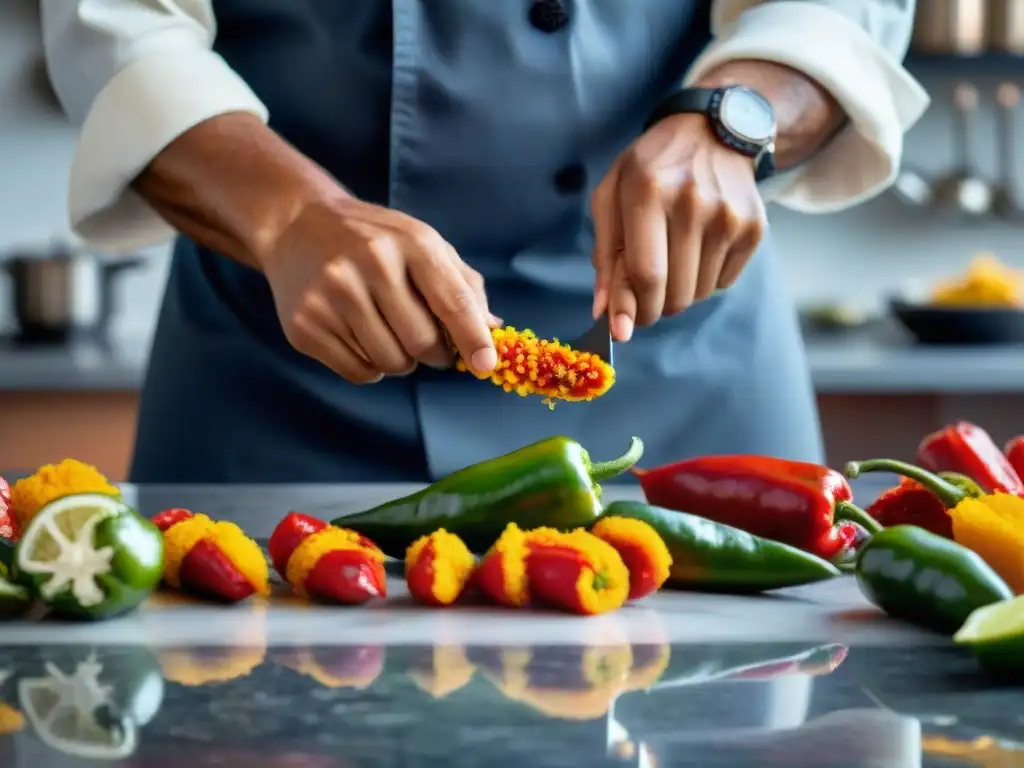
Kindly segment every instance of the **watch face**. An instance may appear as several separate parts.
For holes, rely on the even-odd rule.
[[[743,139],[756,144],[764,144],[774,138],[775,130],[775,118],[770,104],[756,93],[741,87],[735,87],[726,91],[721,102],[720,113],[721,122],[731,131]]]

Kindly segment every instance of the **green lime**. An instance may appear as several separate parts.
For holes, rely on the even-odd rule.
[[[979,608],[972,612],[953,639],[956,644],[970,648],[985,667],[999,673],[1014,674],[1024,674],[1024,595]]]
[[[43,507],[29,522],[17,546],[15,554],[15,579],[30,588],[55,615],[67,618],[100,619],[122,614],[138,606],[159,585],[163,568],[163,538],[158,529],[119,499],[103,494],[77,494],[60,498]]]
[[[101,679],[104,666],[92,657],[69,669],[63,669],[52,663],[45,664],[46,676],[20,680],[18,685],[19,705],[36,735],[48,746],[65,754],[84,759],[107,760],[125,758],[135,751],[138,741],[138,728],[131,717],[120,712],[113,700],[113,687]]]

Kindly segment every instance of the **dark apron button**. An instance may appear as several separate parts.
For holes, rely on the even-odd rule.
[[[573,164],[560,169],[554,176],[554,185],[559,192],[565,194],[579,194],[583,189],[585,181],[585,170],[583,166],[579,164]]]
[[[537,29],[543,32],[552,33],[559,31],[569,23],[569,16],[565,4],[565,0],[535,0],[530,8],[529,15],[530,23]]]

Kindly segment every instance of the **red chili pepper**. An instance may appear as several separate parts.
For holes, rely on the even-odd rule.
[[[274,566],[297,594],[324,601],[350,605],[360,604],[376,597],[385,597],[387,592],[386,577],[383,565],[384,555],[374,543],[355,532],[333,526],[306,515],[291,512],[276,527],[270,539],[269,548]]]
[[[559,544],[530,545],[530,552],[526,561],[530,592],[533,598],[565,611],[585,615],[595,615],[619,609],[629,596],[628,575],[623,564],[621,569],[624,576],[617,579],[585,552],[579,549]]]
[[[952,521],[946,506],[935,494],[908,478],[903,478],[899,485],[885,491],[865,510],[883,526],[908,525],[918,526],[938,535],[953,539]]]
[[[962,474],[974,480],[987,492],[1001,492],[1024,497],[1024,483],[1008,459],[984,429],[961,420],[925,437],[917,449],[917,464],[933,472],[953,472]]]
[[[256,589],[216,544],[208,540],[201,540],[194,545],[182,561],[179,573],[179,578],[184,590],[197,596],[233,603],[242,601],[254,594]]]
[[[165,531],[174,525],[182,521],[193,517],[194,513],[187,509],[181,508],[171,508],[163,511],[152,517],[151,520],[161,532]]]
[[[10,486],[4,478],[0,476],[0,538],[4,538],[12,541],[17,541],[19,534],[15,520],[11,511],[11,495]]]
[[[450,605],[458,600],[466,589],[473,575],[476,559],[458,536],[441,529],[419,539],[408,548],[405,561],[406,582],[411,596],[421,604],[438,607]]]
[[[1007,459],[1018,475],[1024,477],[1024,435],[1015,437],[1006,443],[1004,450]]]
[[[844,476],[832,469],[816,464],[755,455],[725,455],[694,458],[648,470],[634,469],[649,504],[689,513],[744,530],[754,535],[788,544],[830,560],[842,556],[856,538],[856,528],[836,523],[843,521],[855,522],[874,533],[882,527],[852,503],[852,489]]]

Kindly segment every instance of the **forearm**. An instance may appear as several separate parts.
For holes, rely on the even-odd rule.
[[[246,113],[229,113],[209,119],[182,134],[161,151],[137,178],[132,186],[169,224],[203,245],[256,269],[282,233],[309,205],[346,195],[343,189],[327,173],[288,144],[256,116]]]
[[[702,87],[719,87],[731,85],[744,85],[764,96],[773,106],[778,127],[775,158],[777,167],[785,169],[804,162],[818,152],[843,124],[845,116],[841,107],[825,88],[807,76],[787,66],[766,61],[743,60],[727,62],[701,77],[696,84]]]

